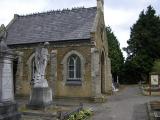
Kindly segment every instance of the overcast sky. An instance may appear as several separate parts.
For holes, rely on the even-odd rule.
[[[160,14],[160,0],[104,0],[105,23],[105,24],[110,26],[112,26],[111,27],[113,31],[120,43],[121,48],[127,46],[126,42],[129,38],[130,32],[130,27],[135,23],[138,18],[140,13],[143,9],[146,10],[147,6],[152,5],[156,11],[159,16]],[[14,14],[18,14],[23,15],[38,12],[42,12],[52,10],[67,8],[78,7],[83,7],[81,6],[87,7],[91,7],[96,6],[96,0],[0,0],[0,24],[4,24],[7,25],[11,20],[12,19]]]

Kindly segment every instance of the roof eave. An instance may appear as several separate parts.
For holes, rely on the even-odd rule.
[[[45,41],[39,42],[29,43],[25,43],[11,44],[6,44],[10,46],[23,45],[34,44],[45,43],[43,42],[48,42],[53,44],[54,43],[58,44],[59,43],[65,43],[65,42],[69,43],[73,43],[86,42],[90,42],[90,38],[84,38],[86,39],[81,39],[67,40],[62,40],[58,41],[60,40],[50,41]]]

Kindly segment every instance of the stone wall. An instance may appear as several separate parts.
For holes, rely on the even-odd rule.
[[[90,51],[90,47],[88,46],[83,45],[80,45],[76,46],[66,46],[63,48],[58,47],[56,48],[57,52],[57,78],[55,84],[56,82],[56,91],[55,96],[58,97],[65,97],[63,96],[72,97],[87,97],[91,96],[91,75],[90,68],[91,64],[90,60],[91,56]],[[63,60],[66,54],[67,54],[72,51],[75,51],[81,54],[85,60],[84,67],[85,74],[83,71],[82,74],[82,86],[66,85],[65,79],[64,79],[66,74],[63,72],[64,70],[65,69],[63,64],[62,63]]]
[[[46,70],[46,77],[49,83],[49,85],[52,89],[55,97],[90,97],[91,95],[91,57],[90,44],[87,40],[86,44],[85,42],[79,43],[68,43],[54,44],[50,44],[49,49],[48,47],[49,51],[50,54],[48,64]],[[19,96],[28,96],[30,92],[30,88],[31,72],[31,63],[32,59],[34,56],[34,50],[36,46],[37,45],[30,45],[26,46],[11,46],[13,47],[15,51],[19,51],[18,54],[19,54],[18,63],[18,67],[16,75],[16,94]],[[64,58],[65,55],[71,51],[75,51],[82,55],[84,59],[84,68],[82,75],[82,85],[80,86],[70,85],[66,85],[64,79],[64,73],[63,75],[64,68],[62,62]]]
[[[102,86],[101,92],[105,94],[107,93],[107,94],[109,93],[110,95],[112,88],[112,80],[111,69],[111,65],[110,60],[108,56],[108,43],[105,29],[104,14],[102,9],[104,9],[102,8],[100,9],[98,9],[97,12],[96,18],[94,24],[91,34],[91,40],[93,45],[97,48],[99,55],[100,62],[99,67],[100,70],[99,75],[100,76],[99,79],[100,79],[99,86],[103,85]],[[103,73],[104,75],[104,80],[101,80],[102,76]],[[104,56],[104,64],[103,64],[101,59],[103,58]],[[103,70],[105,71],[101,71],[103,66],[104,66]]]

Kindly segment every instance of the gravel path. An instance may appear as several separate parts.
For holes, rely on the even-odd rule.
[[[146,103],[153,100],[160,100],[160,97],[156,96],[144,96],[142,95],[138,86],[125,86],[125,87],[121,92],[117,93],[114,95],[108,98],[108,102],[101,104],[97,104],[92,106],[95,111],[95,115],[93,116],[93,120],[148,120],[147,110],[146,106],[145,102]]]

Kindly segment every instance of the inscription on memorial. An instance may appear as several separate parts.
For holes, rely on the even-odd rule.
[[[10,61],[6,60],[4,60],[4,63],[2,69],[2,74],[3,72],[2,77],[2,100],[5,101],[9,101],[13,100],[13,96],[14,98],[13,93],[13,85],[12,81],[13,83],[12,69],[12,65]]]

